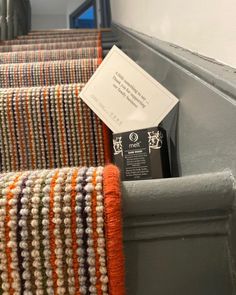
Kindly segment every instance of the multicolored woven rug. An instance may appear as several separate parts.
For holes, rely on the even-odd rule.
[[[102,48],[100,47],[92,47],[88,48],[69,49],[49,50],[26,51],[11,52],[7,53],[0,53],[0,64],[9,63],[19,63],[38,62],[53,61],[60,60],[64,60],[97,58],[102,58]]]
[[[31,44],[11,45],[4,45],[0,46],[0,52],[6,52],[23,51],[42,50],[48,50],[72,48],[92,47],[101,47],[101,41],[99,38],[98,40],[88,41],[69,42],[49,43]]]
[[[15,64],[4,64],[0,65],[0,88],[25,87],[43,86],[52,85],[62,84],[81,83],[86,83],[101,63],[102,60],[100,58],[96,59],[89,58],[91,59],[69,60],[62,61],[44,62],[29,63]]]
[[[125,295],[124,278],[124,261],[122,241],[121,210],[121,203],[119,177],[119,173],[116,167],[111,166],[104,168],[66,168],[54,170],[44,170],[4,174],[0,175],[0,283],[2,294],[35,294],[110,295]]]
[[[51,35],[74,34],[89,34],[107,32],[111,32],[111,29],[109,28],[102,28],[98,29],[59,29],[53,30],[55,29],[49,30],[45,30],[33,31],[29,32],[27,36],[31,37],[32,36],[38,36],[43,35],[43,36],[47,35]],[[22,36],[23,39],[26,36]],[[21,38],[20,36],[19,38]]]
[[[53,168],[70,166],[100,166],[110,161],[110,148],[109,133],[108,129],[83,101],[78,97],[84,84],[73,84],[69,85],[62,85],[32,88],[20,88],[0,89],[0,171],[6,172],[12,171]]]
[[[79,97],[81,89],[101,63],[102,54],[100,30],[54,30],[56,31],[34,33],[0,45],[0,174],[0,202],[0,295],[125,295],[124,262],[122,236],[120,182],[118,169],[114,165],[103,166],[111,160],[109,130]]]
[[[28,39],[9,40],[5,41],[2,42],[3,45],[11,45],[30,44],[38,44],[47,42],[50,43],[70,42],[90,41],[99,40],[100,40],[100,35],[95,34],[95,35],[82,35],[61,36],[54,38],[46,38]]]
[[[93,36],[99,36],[97,37],[101,38],[101,32],[89,32],[91,33],[86,32],[82,33],[74,32],[69,32],[65,33],[61,32],[59,33],[44,34],[30,35],[18,36],[17,40],[30,40],[46,38],[56,38],[71,37],[82,36],[80,37]]]

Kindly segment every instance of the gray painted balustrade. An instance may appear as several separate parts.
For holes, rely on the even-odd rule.
[[[7,0],[7,25],[8,29],[7,30],[8,34],[8,38],[9,40],[13,39],[13,24],[14,10],[14,6],[15,0]]]
[[[235,206],[236,144],[235,128],[236,124],[236,82],[234,69],[204,59],[174,45],[138,33],[113,23],[113,31],[117,37],[117,42],[130,57],[163,85],[180,99],[179,106],[164,120],[163,125],[169,133],[169,151],[171,158],[173,174],[178,177],[167,179],[126,182],[123,183],[124,239],[125,245],[127,295],[133,295],[200,295],[231,295],[236,294],[236,272],[235,268],[236,258],[236,210]]]
[[[7,14],[7,0],[0,0],[0,11],[1,13],[0,18],[1,34],[1,40],[6,40],[7,36],[7,18],[6,20]]]
[[[1,39],[2,40],[10,39],[8,40],[10,40],[20,35],[28,33],[31,27],[31,10],[30,1],[28,0],[0,0],[0,13],[1,13],[0,17]]]
[[[163,126],[168,130],[173,174],[178,177],[167,179],[123,182],[122,187],[124,222],[124,238],[126,261],[126,275],[127,295],[174,295],[178,294],[189,295],[229,295],[236,294],[235,284],[236,242],[235,180],[236,172],[236,138],[235,134],[236,118],[236,86],[235,75],[230,77],[230,69],[226,68],[227,78],[222,74],[223,66],[219,66],[220,70],[211,71],[216,66],[200,59],[187,52],[180,56],[183,51],[173,46],[115,25],[113,31],[118,39],[111,34],[103,37],[103,49],[109,50],[114,43],[120,46],[127,54],[180,99],[179,112],[173,111],[164,121]],[[1,16],[1,39],[10,39],[20,34],[26,34],[30,30],[31,16],[31,9],[29,0],[0,0]]]
[[[230,241],[231,229],[230,224],[235,194],[234,179],[230,170],[221,173],[205,174],[168,179],[123,182],[124,237],[126,260],[126,275],[127,295],[154,295],[159,294],[166,295],[187,294],[196,295],[230,295],[234,294],[233,263],[231,256]]]
[[[18,11],[17,2],[14,8],[13,17],[13,38],[16,38],[19,34],[19,24]]]
[[[20,17],[20,34],[26,34],[30,31],[31,23],[31,8],[30,1],[28,0],[22,0],[21,10]]]

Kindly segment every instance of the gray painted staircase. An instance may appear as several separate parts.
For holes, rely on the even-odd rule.
[[[224,73],[232,71],[221,65],[217,68],[208,61],[204,61],[200,58],[177,49],[172,46],[113,24],[113,31],[116,36],[121,47],[129,56],[180,99],[180,105],[163,121],[163,126],[167,129],[169,136],[169,150],[172,162],[172,172],[175,178],[132,182],[123,182],[124,233],[127,271],[127,295],[176,295],[180,294],[193,295],[230,295],[235,294],[236,225],[235,202],[236,147],[236,82],[235,75],[229,82],[224,79]]]
[[[127,272],[127,294],[134,294],[139,295],[148,294],[152,295],[159,294],[167,295],[178,294],[204,295],[215,294],[234,294],[233,273],[234,269],[231,250],[231,223],[235,193],[234,188],[234,179],[230,171],[220,173],[206,174],[167,179],[132,182],[123,182],[124,210],[124,232]]]

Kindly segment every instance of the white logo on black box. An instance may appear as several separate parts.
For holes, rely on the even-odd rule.
[[[139,138],[137,133],[133,132],[131,132],[129,136],[130,141],[135,142],[137,142],[138,138]]]
[[[122,137],[115,137],[117,138],[113,139],[113,143],[114,155],[116,155],[121,154],[123,158],[123,150],[122,141]]]
[[[149,151],[150,154],[151,152],[151,150],[154,149],[161,149],[163,142],[163,135],[160,131],[154,132],[156,131],[150,131],[152,132],[148,132]]]

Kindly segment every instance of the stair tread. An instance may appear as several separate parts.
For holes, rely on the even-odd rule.
[[[123,202],[124,214],[128,216],[133,216],[181,213],[214,210],[231,210],[235,193],[234,180],[231,171],[227,170],[227,171],[215,173],[195,175],[173,178],[138,181],[123,182]]]

